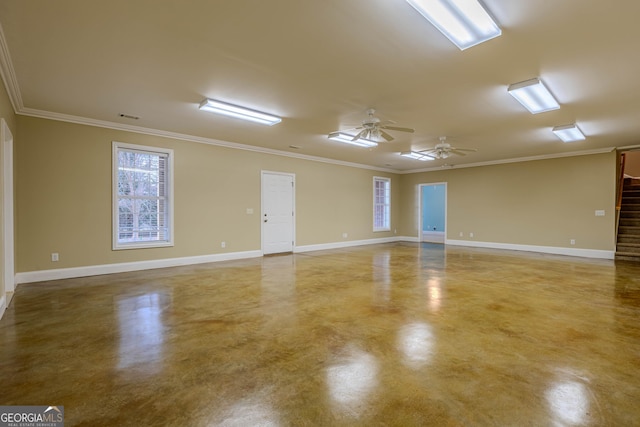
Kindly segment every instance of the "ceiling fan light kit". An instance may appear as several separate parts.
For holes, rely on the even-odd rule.
[[[445,135],[438,138],[440,142],[434,147],[429,149],[418,151],[409,151],[398,153],[402,156],[421,161],[432,160],[438,159],[439,160],[448,158],[453,154],[461,156],[465,156],[467,152],[476,152],[476,149],[460,148],[451,146],[446,140]]]
[[[508,87],[508,92],[517,100],[529,111],[533,114],[536,114],[561,108],[558,102],[544,84],[539,78],[534,78],[529,80],[513,84]]]
[[[463,50],[494,38],[501,35],[501,29],[481,4],[476,0],[406,0],[413,7],[460,49]]]
[[[570,142],[585,140],[586,138],[585,136],[577,126],[576,124],[570,124],[568,125],[557,126],[552,129],[552,131],[555,135],[565,143]]]
[[[354,128],[340,131],[340,130],[329,133],[328,138],[341,142],[352,143],[359,141],[363,141],[370,145],[354,144],[368,147],[377,145],[377,142],[383,140],[387,142],[393,141],[395,139],[385,130],[413,133],[415,129],[393,126],[394,122],[390,121],[382,122],[379,118],[374,116],[375,110],[370,108],[367,112],[367,118],[364,119],[361,126]]]
[[[282,121],[280,117],[258,111],[212,99],[204,99],[200,104],[199,109],[210,112],[254,122],[271,126]]]

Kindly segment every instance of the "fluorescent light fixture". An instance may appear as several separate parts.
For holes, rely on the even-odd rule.
[[[355,135],[351,135],[343,132],[337,132],[339,133],[334,133],[329,136],[329,139],[336,141],[350,144],[363,147],[374,147],[379,144],[375,141],[362,138],[356,140],[352,140]]]
[[[501,30],[484,8],[477,0],[406,0],[413,7],[438,29],[461,50],[466,49],[501,35]]]
[[[570,124],[568,125],[557,126],[552,129],[553,133],[565,143],[570,142],[585,140],[586,138],[585,136],[577,126],[576,124]]]
[[[205,99],[200,104],[199,108],[202,110],[250,121],[271,126],[281,122],[281,118],[276,116],[257,111],[211,99]]]
[[[533,114],[559,109],[560,105],[543,83],[539,78],[534,78],[523,82],[513,84],[508,87],[508,92]]]
[[[400,153],[401,156],[421,161],[430,161],[434,160],[434,158],[425,154],[420,152],[410,151],[406,151]]]

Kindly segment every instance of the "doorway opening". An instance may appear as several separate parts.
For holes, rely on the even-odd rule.
[[[2,257],[1,261],[3,274],[2,281],[2,292],[0,295],[0,318],[4,313],[4,311],[11,301],[15,288],[14,255],[14,194],[13,187],[14,183],[13,178],[13,137],[9,128],[4,119],[0,119],[0,141],[2,145],[1,151],[3,173],[0,177],[2,181],[0,188],[2,199],[2,236],[3,238]]]
[[[441,243],[445,243],[446,237],[446,223],[447,183],[433,183],[431,184],[421,184],[419,187],[420,200],[419,227],[419,240],[422,242]]]

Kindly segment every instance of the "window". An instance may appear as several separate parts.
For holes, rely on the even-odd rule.
[[[126,144],[114,142],[113,148],[113,249],[123,249],[166,246],[173,246],[172,213],[172,170],[173,150]]]
[[[373,215],[373,231],[390,231],[390,178],[374,177],[374,190],[373,195],[374,201],[373,206],[374,210]]]

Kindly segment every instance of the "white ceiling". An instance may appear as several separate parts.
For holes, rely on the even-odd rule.
[[[637,0],[597,1],[484,0],[504,32],[502,36],[461,52],[404,0],[236,0],[230,1],[118,0],[100,1],[72,0],[0,0],[0,22],[10,57],[1,54],[3,76],[18,113],[124,127],[132,126],[192,136],[196,139],[222,141],[400,171],[439,166],[445,163],[462,165],[637,145],[640,138],[640,24],[640,4]],[[327,133],[360,124],[368,108],[375,108],[380,117],[417,130],[414,134],[392,132],[396,140],[371,149],[351,146],[327,140]],[[561,109],[532,116],[507,93],[507,85],[540,76],[561,103]],[[282,123],[269,127],[199,111],[198,105],[206,96],[282,116]],[[426,163],[400,157],[398,151],[426,149],[436,144],[440,135],[447,135],[452,145],[479,150],[466,156]],[[587,141],[564,144],[550,132],[553,126],[577,122],[587,136]],[[141,117],[138,121],[119,117],[120,113]]]

